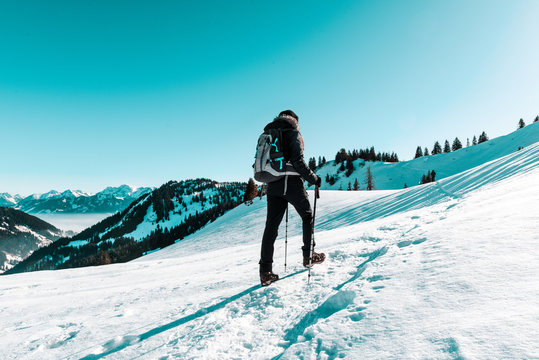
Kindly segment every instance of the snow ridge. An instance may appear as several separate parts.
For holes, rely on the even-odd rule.
[[[402,161],[397,163],[369,162],[359,159],[353,162],[355,170],[348,178],[344,172],[338,171],[338,167],[333,160],[316,169],[316,173],[323,179],[321,189],[335,190],[348,188],[348,183],[354,184],[356,178],[358,181],[360,190],[364,190],[366,185],[366,177],[367,167],[371,168],[375,188],[379,190],[402,189],[406,183],[408,187],[417,185],[423,175],[432,170],[436,170],[436,179],[442,179],[462,172],[518,151],[518,149],[527,147],[539,141],[539,121],[504,136],[499,137],[480,144],[460,149],[452,152],[426,156],[407,161]],[[325,180],[327,175],[335,177],[336,181],[334,185],[328,184]]]

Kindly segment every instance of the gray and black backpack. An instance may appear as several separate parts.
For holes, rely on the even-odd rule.
[[[293,168],[291,164],[285,161],[284,154],[284,149],[283,132],[290,130],[288,129],[269,129],[260,135],[258,140],[255,157],[255,162],[253,166],[254,170],[254,179],[260,182],[267,183],[276,181],[285,176],[292,175],[300,175]]]

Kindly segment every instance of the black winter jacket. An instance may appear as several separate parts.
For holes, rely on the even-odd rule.
[[[289,161],[297,173],[299,173],[302,178],[311,184],[315,184],[318,178],[306,164],[303,157],[303,140],[301,135],[297,128],[297,125],[294,120],[287,117],[277,117],[263,129],[266,130],[271,129],[290,129],[283,132],[283,155],[287,163]]]

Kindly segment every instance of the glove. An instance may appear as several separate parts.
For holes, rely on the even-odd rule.
[[[317,176],[317,181],[316,179],[315,185],[318,187],[322,186],[321,185],[322,180],[321,177]]]

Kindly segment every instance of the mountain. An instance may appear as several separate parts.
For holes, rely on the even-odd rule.
[[[242,203],[246,185],[245,183],[220,183],[205,178],[178,182],[172,181],[154,190],[150,193],[144,194],[134,201],[123,211],[113,215],[72,237],[60,239],[47,247],[41,248],[11,270],[9,273],[85,266],[128,261],[141,256],[146,253],[168,246],[203,227],[229,210]],[[119,194],[116,189],[105,190]],[[131,192],[124,188],[126,194]]]
[[[340,166],[333,161],[329,161],[314,171],[322,178],[321,189],[336,190],[340,188],[347,190],[349,182],[352,188],[357,178],[360,190],[366,189],[367,168],[371,169],[375,189],[379,190],[402,189],[406,183],[408,187],[416,185],[420,182],[422,176],[426,175],[428,171],[435,170],[437,179],[442,179],[456,174],[509,154],[539,141],[539,121],[504,136],[499,137],[480,144],[460,149],[452,152],[426,156],[411,160],[394,163],[376,162],[365,161],[361,159],[353,161],[354,169],[350,176],[346,176],[346,171],[339,171]],[[327,182],[326,176],[332,176],[336,179],[333,185]]]
[[[21,200],[22,197],[19,195],[11,195],[8,193],[0,193],[0,206],[9,207],[10,207],[14,206],[17,202]]]
[[[68,190],[61,192],[53,190],[44,194],[34,194],[24,198],[14,197],[8,194],[1,194],[6,196],[0,196],[0,202],[4,199],[5,206],[9,206],[25,212],[38,214],[59,213],[111,213],[124,210],[130,203],[138,198],[142,195],[151,192],[153,188],[144,187],[136,188],[126,185],[122,185],[118,187],[108,187],[102,191],[95,194],[86,193],[79,190]]]
[[[50,244],[54,241],[63,236],[63,232],[52,225],[38,218],[18,210],[6,207],[0,207],[0,273],[8,270],[28,256],[35,250],[39,248]]]
[[[316,220],[316,249],[329,255],[326,263],[313,267],[310,285],[301,262],[301,219],[291,210],[288,231],[288,269],[284,271],[284,227],[276,243],[274,269],[282,278],[267,288],[261,288],[258,281],[258,259],[266,212],[266,200],[256,198],[252,206],[240,205],[180,242],[127,263],[104,266],[3,276],[0,281],[0,290],[3,332],[0,343],[6,358],[38,358],[99,359],[103,358],[274,359],[524,359],[537,358],[538,310],[539,238],[539,141],[522,149],[435,182],[397,190],[369,191],[322,191],[317,203]]]

